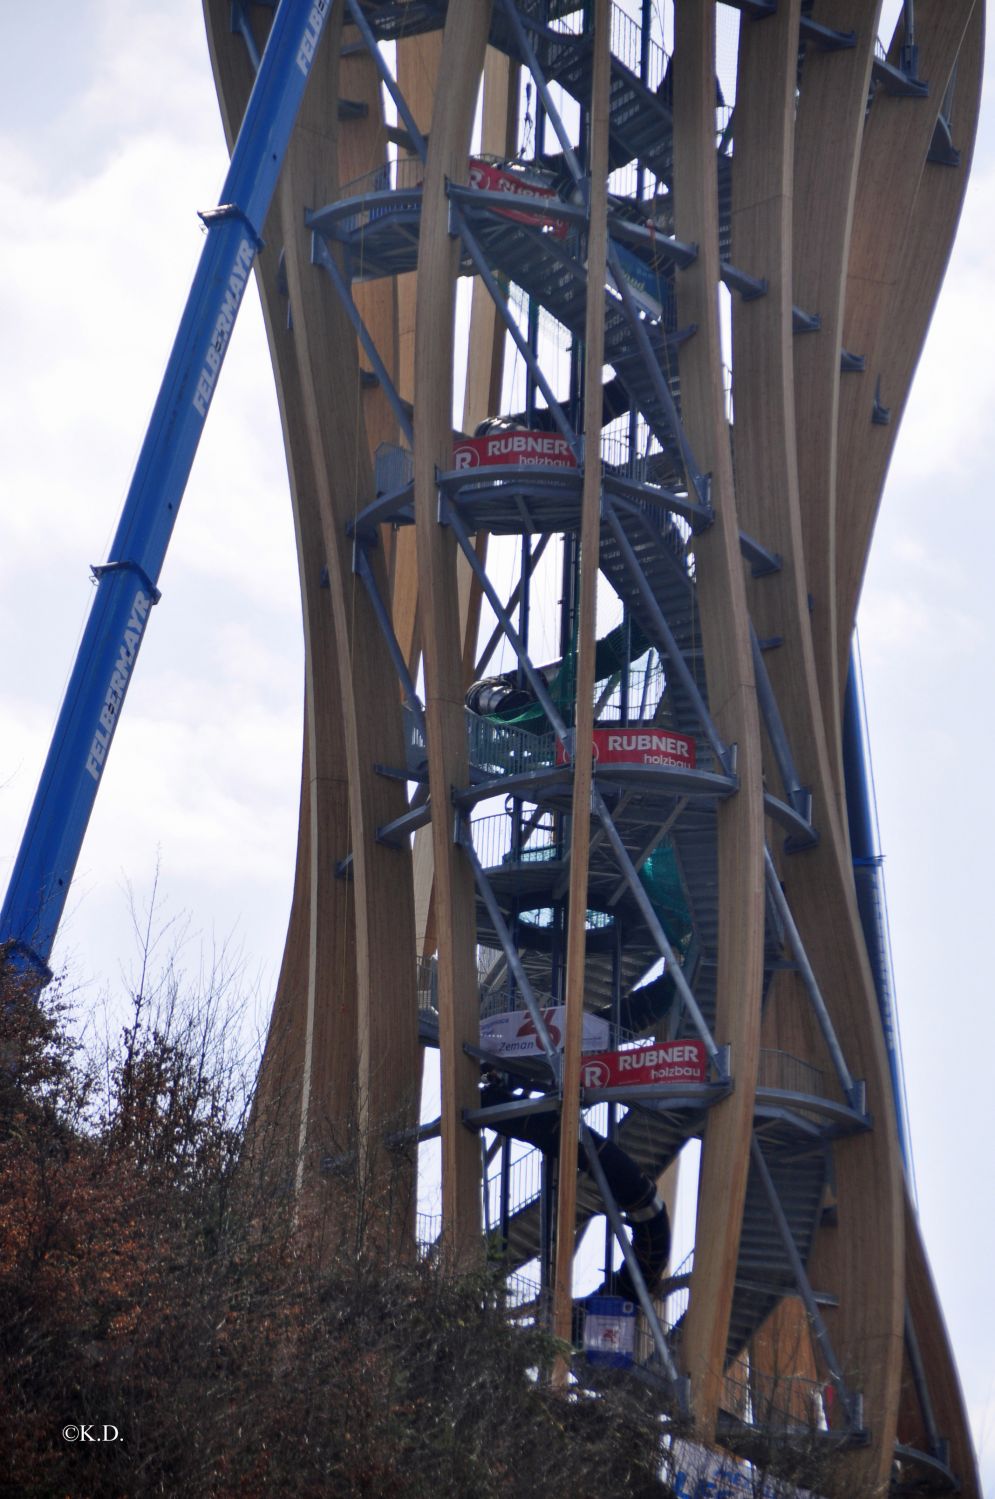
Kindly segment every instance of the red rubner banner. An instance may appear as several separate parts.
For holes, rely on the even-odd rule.
[[[582,1058],[581,1087],[596,1089],[667,1084],[699,1084],[707,1082],[708,1058],[704,1043],[699,1040],[667,1041],[624,1050],[590,1054]]]
[[[696,741],[692,738],[661,729],[602,728],[593,730],[594,759],[598,764],[623,763],[648,766],[657,765],[693,769],[696,764]],[[556,741],[556,765],[568,764],[570,758],[562,742]]]
[[[453,447],[453,466],[455,470],[473,469],[483,466],[517,466],[577,469],[577,460],[568,442],[562,435],[539,431],[520,430],[496,432],[483,437],[462,439]]]
[[[535,181],[523,173],[512,172],[476,158],[469,158],[469,182],[472,187],[485,191],[502,192],[515,196],[558,199],[556,189]],[[554,238],[565,238],[568,232],[568,224],[562,219],[548,219],[536,212],[503,210],[498,210],[504,217],[528,224],[540,224],[550,230]]]

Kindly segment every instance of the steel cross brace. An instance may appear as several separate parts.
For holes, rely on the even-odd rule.
[[[395,417],[410,446],[413,446],[413,429],[409,414],[379,354],[374,341],[368,331],[352,296],[350,288],[326,242],[317,231],[312,236],[312,262],[322,267],[330,276],[338,296],[379,382],[390,404]]]
[[[798,967],[845,1096],[856,1113],[866,1115],[866,1104],[863,1083],[855,1081],[849,1069],[799,932],[783,890],[769,849],[765,846],[765,871],[768,890],[788,937],[788,944]]]
[[[543,1015],[502,912],[474,847],[467,817],[457,812],[456,840],[464,850],[471,864],[477,886],[499,939],[504,954],[524,1000],[557,1087],[561,1087],[562,1054],[554,1045]]]
[[[679,417],[674,400],[651,346],[644,322],[636,308],[616,254],[609,243],[607,260],[623,309],[651,379],[655,393],[681,453],[690,483],[700,503],[706,508],[710,508],[709,485],[707,478],[700,471]]]
[[[552,900],[560,900],[568,893],[571,877],[571,872],[568,865],[567,871],[553,888]],[[605,828],[599,828],[591,834],[589,845],[589,865],[591,856],[606,838]],[[624,792],[616,804],[616,813],[620,813],[631,800],[632,792]]]
[[[688,797],[680,797],[668,817],[656,828],[648,841],[641,849],[633,865],[638,873],[650,856],[668,835],[674,825],[687,807]],[[608,899],[608,906],[614,908],[627,888],[627,882],[624,877],[613,890]]]
[[[712,719],[702,694],[675,640],[658,602],[650,587],[626,532],[611,502],[606,496],[603,501],[604,515],[657,630],[671,668],[689,697],[710,745],[719,763],[732,775],[733,769],[730,747],[725,746]]]
[[[358,0],[347,0],[348,8],[353,22],[359,31],[384,84],[395,104],[417,154],[424,163],[427,157],[427,142],[419,129],[399,87],[381,52],[376,39]]]
[[[756,632],[751,622],[750,635],[757,695],[769,739],[777,762],[785,792],[790,804],[802,819],[811,823],[812,798],[810,790],[801,784]]]
[[[536,384],[546,400],[551,415],[579,461],[583,458],[583,444],[553,393],[534,353],[512,314],[475,236],[466,221],[465,216],[457,201],[450,199],[450,213],[454,232],[461,238],[503,321]]]
[[[451,527],[472,570],[480,582],[484,592],[536,695],[559,739],[567,744],[570,732],[550,696],[546,682],[534,666],[510,618],[472,545],[468,534],[456,507],[440,494],[440,520]]]
[[[577,159],[571,140],[550,92],[536,54],[521,20],[514,0],[499,0],[515,38],[523,59],[534,79],[547,116],[551,123],[563,150],[566,163],[575,182],[587,198],[586,178]]]
[[[842,1401],[850,1423],[855,1425],[855,1408],[804,1266],[767,1163],[755,1136],[751,1141],[751,1158],[767,1197],[770,1210],[787,1255],[798,1290],[806,1310],[807,1316],[832,1382]]]
[[[232,0],[231,8],[230,29],[233,34],[241,35],[249,56],[250,62],[254,72],[258,73],[261,59],[261,55],[256,44],[246,12],[244,0]]]
[[[728,1065],[714,1039],[663,928],[599,790],[595,785],[592,789],[592,809],[601,822],[623,874],[656,945],[672,973],[678,994],[722,1082],[730,1081]]]
[[[500,622],[494,629],[476,663],[474,670],[475,678],[479,678],[487,666],[503,632]],[[540,535],[530,553],[529,560],[529,571],[533,572],[540,558],[551,538],[552,533],[547,532]],[[505,612],[510,617],[511,611],[518,605],[522,589],[522,582],[520,578],[508,599]]]
[[[939,1435],[929,1391],[927,1378],[920,1347],[907,1302],[904,1320],[905,1343],[913,1379],[923,1416],[930,1453],[946,1462],[947,1454],[947,1444]]]
[[[380,595],[365,547],[357,538],[353,547],[353,569],[360,577],[365,587],[392,660],[400,680],[407,704],[415,718],[418,728],[427,745],[427,731],[423,707],[419,699],[389,613]]]
[[[637,1257],[624,1227],[621,1214],[608,1182],[588,1125],[582,1116],[580,1122],[580,1137],[588,1162],[588,1168],[598,1187],[615,1237],[621,1249],[641,1306],[650,1328],[657,1354],[673,1389],[682,1413],[687,1414],[689,1407],[688,1381],[679,1375]],[[572,1224],[569,1232],[575,1232]]]

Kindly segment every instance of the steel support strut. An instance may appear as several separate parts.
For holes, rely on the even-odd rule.
[[[711,484],[699,468],[677,411],[676,404],[653,351],[644,321],[636,307],[616,254],[609,241],[607,261],[624,312],[651,380],[655,393],[681,454],[690,486],[703,507],[710,508],[709,496]]]
[[[520,663],[538,700],[560,740],[567,743],[569,731],[550,695],[546,683],[531,661],[513,624],[471,543],[470,538],[455,506],[440,496],[440,508],[444,522],[451,527],[500,624]]]
[[[564,153],[564,158],[575,183],[583,190],[586,180],[573,148],[571,140],[550,92],[536,54],[521,20],[514,0],[498,0],[514,35],[522,57],[535,82],[547,116],[553,127]]]
[[[776,1226],[792,1269],[795,1282],[804,1305],[809,1322],[833,1384],[847,1412],[848,1421],[853,1425],[858,1424],[852,1398],[847,1389],[842,1371],[816,1300],[803,1263],[782,1206],[766,1160],[755,1136],[751,1141],[751,1158],[762,1184]]]
[[[620,1211],[609,1184],[588,1126],[582,1117],[580,1128],[581,1141],[588,1161],[588,1168],[598,1187],[613,1234],[621,1249],[642,1309],[650,1329],[656,1351],[668,1379],[675,1392],[680,1410],[686,1414],[689,1407],[688,1381],[679,1376],[657,1312],[645,1282],[645,1278],[630,1240],[625,1231]]]
[[[323,237],[315,231],[312,241],[312,260],[329,274],[344,309],[370,363],[374,374],[389,402],[395,418],[409,445],[413,448],[413,431],[410,415],[393,382],[366,327],[346,281]]]
[[[610,502],[606,501],[604,508],[605,517],[654,624],[666,653],[668,663],[687,694],[695,710],[702,728],[720,765],[732,773],[730,751],[722,740],[712,719],[702,693],[677,645],[660,605],[646,579],[625,529]]]
[[[457,839],[470,861],[478,889],[494,926],[509,966],[525,1002],[555,1081],[559,1085],[562,1065],[562,1054],[553,1042],[543,1015],[507,925],[472,842],[472,838],[465,818],[459,814]]]
[[[510,311],[495,277],[474,235],[468,225],[464,214],[455,200],[450,200],[451,219],[481,278],[488,291],[530,374],[546,400],[551,415],[579,461],[582,461],[582,443],[555,396],[529,344]]]
[[[765,870],[768,889],[780,919],[788,935],[788,944],[801,975],[845,1096],[853,1109],[862,1115],[865,1111],[863,1084],[854,1080],[847,1064],[823,997],[780,882],[769,849],[765,847]]]
[[[389,613],[382,599],[364,546],[358,538],[354,544],[354,570],[360,577],[365,587],[393,663],[397,672],[407,704],[414,717],[423,741],[428,741],[424,710],[408,668]]]
[[[424,163],[427,158],[427,143],[407,105],[406,100],[381,52],[376,39],[358,0],[347,0],[350,19],[359,31],[383,83],[395,105],[417,154]]]
[[[592,805],[604,828],[624,876],[661,955],[665,958],[681,1000],[708,1053],[709,1057],[723,1081],[728,1081],[728,1071],[718,1047],[654,909],[600,792],[595,785],[592,789]]]
[[[494,628],[475,664],[474,671],[475,679],[479,679],[486,669],[503,633],[503,629],[499,622]],[[533,571],[551,539],[551,533],[546,532],[540,535],[530,553],[528,561],[529,571]],[[509,618],[512,610],[518,606],[522,591],[522,580],[520,579],[512,591],[505,607],[505,613]]]
[[[777,762],[786,796],[790,804],[802,819],[811,822],[812,795],[801,783],[796,767],[755,629],[751,622],[750,629],[751,646],[758,699],[767,733]]]

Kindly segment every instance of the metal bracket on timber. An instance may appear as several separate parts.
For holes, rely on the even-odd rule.
[[[780,572],[784,563],[779,554],[770,551],[745,533],[740,531],[740,549],[743,556],[751,565],[751,573],[754,578],[760,578]]]
[[[807,16],[801,16],[799,27],[800,40],[813,43],[820,51],[833,51],[848,50],[856,47],[856,33],[851,30],[840,30],[818,22]]]
[[[872,81],[886,92],[895,97],[915,99],[923,99],[929,96],[929,83],[915,76],[915,60],[911,58],[908,68],[890,63],[886,58],[876,57],[872,67]]]
[[[927,162],[950,168],[959,169],[962,164],[962,153],[953,143],[950,121],[947,114],[947,105],[945,100],[944,108],[939,114],[931,143],[927,155]]]
[[[767,295],[768,284],[765,278],[754,277],[724,261],[720,261],[720,273],[722,282],[729,290],[738,292],[744,301],[751,301]]]
[[[820,315],[807,313],[797,306],[792,306],[792,329],[794,333],[807,333],[820,331],[822,326],[822,320]]]

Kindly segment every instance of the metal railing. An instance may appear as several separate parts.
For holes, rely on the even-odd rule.
[[[762,1048],[759,1054],[757,1086],[816,1097],[828,1097],[832,1094],[827,1083],[826,1075],[818,1068],[782,1050]]]
[[[372,170],[342,185],[339,192],[340,201],[346,201],[354,198],[361,200],[382,192],[407,191],[421,187],[424,174],[424,163],[416,156],[405,156],[388,160]]]
[[[537,1147],[520,1147],[523,1152],[511,1161],[508,1172],[508,1196],[509,1214],[515,1214],[535,1201],[540,1193],[542,1178],[542,1153]],[[503,1172],[499,1155],[495,1160],[488,1175],[486,1184],[489,1221],[492,1226],[492,1233],[496,1232],[500,1223],[503,1182]]]
[[[555,763],[556,742],[553,730],[538,733],[516,725],[495,722],[466,710],[469,761],[473,766],[491,774],[520,775],[550,767]]]
[[[435,956],[416,955],[416,986],[418,1010],[436,1016],[438,1011],[437,992],[437,965]],[[478,980],[481,1018],[513,1008],[504,989],[488,984],[489,957],[485,957],[482,950],[478,950]],[[545,1008],[558,1002],[541,993],[538,998]]]
[[[661,44],[654,38],[645,36],[640,24],[613,2],[610,13],[610,49],[613,55],[639,79],[642,75],[643,60],[644,54],[646,70],[645,85],[652,91],[658,90],[671,61]]]
[[[491,869],[511,863],[545,863],[563,858],[563,844],[557,829],[557,820],[552,813],[544,812],[533,822],[527,818],[520,847],[513,848],[513,824],[509,816],[501,812],[471,819],[471,830],[475,849],[484,868]]]
[[[541,1321],[546,1319],[548,1297],[537,1278],[516,1272],[505,1277],[499,1293],[506,1311],[514,1315],[518,1319],[527,1318]]]
[[[794,1436],[798,1438],[814,1438],[830,1429],[827,1407],[832,1404],[834,1393],[832,1387],[795,1374],[768,1374],[751,1368],[740,1376],[729,1374],[725,1377],[721,1404],[723,1409],[738,1420],[769,1435]]]
[[[675,1270],[664,1279],[658,1292],[654,1294],[654,1301],[662,1327],[669,1336],[682,1320],[688,1310],[690,1277],[693,1266],[694,1254],[693,1249]],[[644,1364],[650,1362],[656,1351],[652,1335],[644,1317],[640,1316],[637,1323],[636,1342],[636,1358],[639,1363]]]
[[[375,454],[375,483],[377,496],[393,494],[405,488],[413,479],[413,454],[406,448],[398,444],[383,442],[377,448]]]
[[[651,487],[660,485],[672,474],[673,458],[662,450],[655,438],[646,433],[639,432],[635,446],[630,442],[629,433],[616,431],[604,432],[601,443],[602,461],[613,476],[629,479],[638,484]],[[686,486],[678,486],[681,498],[687,499]],[[655,497],[651,494],[646,497],[651,500]],[[659,503],[665,503],[661,495]]]
[[[610,50],[613,56],[638,78],[641,74],[644,45],[646,49],[647,88],[654,90],[659,86],[669,63],[669,57],[662,45],[655,37],[645,37],[641,25],[613,0],[610,12]],[[579,3],[576,8],[549,21],[550,30],[566,37],[583,35],[584,26],[584,9]],[[519,0],[518,9],[524,15],[530,15],[537,20],[542,20],[543,8],[539,0]]]
[[[419,1256],[428,1258],[433,1252],[442,1230],[442,1218],[441,1214],[418,1212],[416,1216],[416,1245]]]
[[[603,463],[612,476],[630,480],[649,489],[660,486],[672,470],[672,458],[661,449],[655,438],[645,431],[639,433],[635,444],[631,443],[629,433],[615,429],[602,434],[600,448]],[[375,456],[375,486],[378,495],[394,493],[406,487],[413,479],[413,457],[408,449],[400,445],[384,442],[377,448]],[[506,478],[490,477],[487,472],[478,469],[467,471],[475,486],[490,482],[499,485],[507,482]],[[679,534],[684,541],[690,532],[685,522],[678,520]],[[726,369],[725,380],[727,396],[731,394],[731,373]],[[530,479],[544,472],[539,466],[529,470]],[[563,477],[563,469],[544,471],[556,477]],[[651,503],[655,498],[651,491],[646,497]],[[681,498],[687,498],[685,489],[678,492]],[[666,505],[661,495],[658,503]]]

